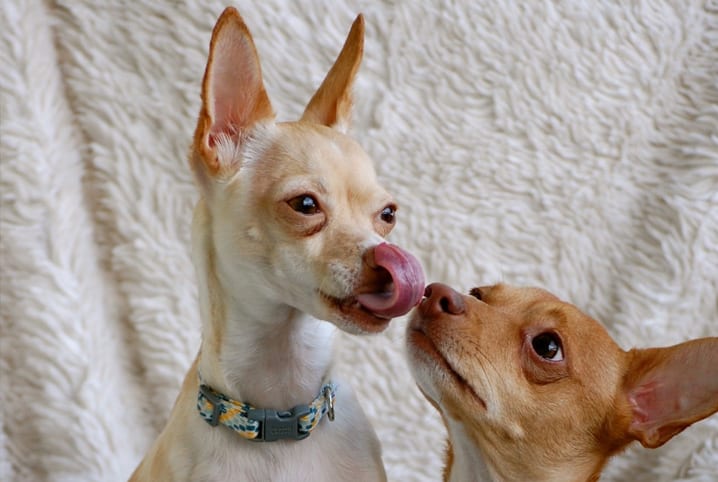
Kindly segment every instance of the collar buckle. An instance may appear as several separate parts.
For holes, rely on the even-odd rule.
[[[271,409],[257,409],[253,408],[248,411],[248,418],[260,422],[260,433],[254,440],[268,442],[284,439],[301,440],[309,436],[311,432],[299,433],[299,419],[310,414],[311,411],[309,405],[298,405],[289,410],[280,411]]]
[[[221,414],[221,408],[222,402],[212,391],[207,385],[200,384],[199,389],[200,393],[212,404],[212,412],[209,419],[206,421],[213,427],[219,425],[219,418]]]

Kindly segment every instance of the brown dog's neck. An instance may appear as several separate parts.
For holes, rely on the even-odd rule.
[[[451,436],[447,443],[447,447],[446,460],[444,472],[444,482],[470,481],[483,482],[494,482],[499,481],[491,472],[482,457],[477,457],[473,444],[467,444],[466,440],[468,436],[461,425],[448,422],[444,419]],[[451,440],[455,440],[455,444],[452,444]]]
[[[453,423],[449,421],[446,426],[450,434],[448,445],[444,475],[445,482],[509,482],[519,480],[529,480],[539,482],[553,482],[557,481],[574,482],[596,482],[599,478],[600,472],[607,459],[599,454],[584,460],[574,457],[569,457],[564,464],[554,458],[554,454],[539,450],[532,454],[529,445],[523,450],[509,450],[502,454],[492,449],[499,445],[482,443],[477,436],[468,433],[461,423]],[[479,453],[477,453],[477,447],[481,447]],[[548,460],[543,460],[548,454]]]

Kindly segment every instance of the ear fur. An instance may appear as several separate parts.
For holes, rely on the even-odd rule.
[[[194,147],[199,151],[192,161],[194,170],[200,177],[217,175],[221,169],[215,146],[225,137],[239,143],[246,130],[258,122],[274,120],[274,113],[263,83],[259,59],[251,34],[239,13],[230,6],[223,11],[212,32],[208,59],[203,80],[201,96],[202,104],[194,139]]]
[[[624,379],[624,390],[632,410],[632,418],[628,431],[629,436],[639,441],[646,447],[657,448],[690,425],[715,413],[718,409],[718,338],[703,338],[664,348],[636,349],[629,351],[629,366]]]
[[[347,132],[350,122],[351,109],[353,101],[352,96],[352,88],[363,54],[365,24],[363,15],[359,14],[353,24],[344,45],[333,66],[308,104],[300,120],[325,125],[343,132]]]

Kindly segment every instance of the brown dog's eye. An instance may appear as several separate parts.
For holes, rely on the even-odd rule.
[[[533,338],[531,342],[534,351],[541,357],[550,361],[563,361],[563,356],[561,342],[557,335],[553,333],[542,333]]]
[[[393,224],[395,220],[396,212],[396,207],[393,205],[387,205],[381,212],[380,216],[382,220],[388,224]]]
[[[291,208],[295,211],[305,215],[311,215],[319,213],[320,211],[318,203],[314,197],[308,194],[304,194],[291,199],[287,202]]]
[[[470,290],[469,294],[479,300],[482,300],[482,293],[480,288],[476,287]]]

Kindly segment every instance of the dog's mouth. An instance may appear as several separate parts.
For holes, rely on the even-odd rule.
[[[425,287],[425,283],[423,271],[419,262],[414,256],[398,247],[388,243],[383,243],[376,246],[373,251],[373,261],[375,277],[372,289],[359,293],[356,298],[363,308],[376,316],[389,319],[398,316],[404,315],[421,301]]]
[[[363,282],[350,297],[340,299],[322,292],[323,298],[335,309],[342,313],[345,323],[356,324],[365,331],[382,331],[392,318],[406,314],[421,301],[424,291],[425,279],[420,263],[415,257],[397,246],[386,243],[381,243],[373,248],[369,272],[365,274]]]
[[[334,310],[339,313],[339,320],[343,328],[351,332],[377,333],[383,331],[392,319],[375,314],[366,308],[358,301],[357,296],[352,296],[345,298],[339,299],[322,292],[320,294],[327,304]]]

